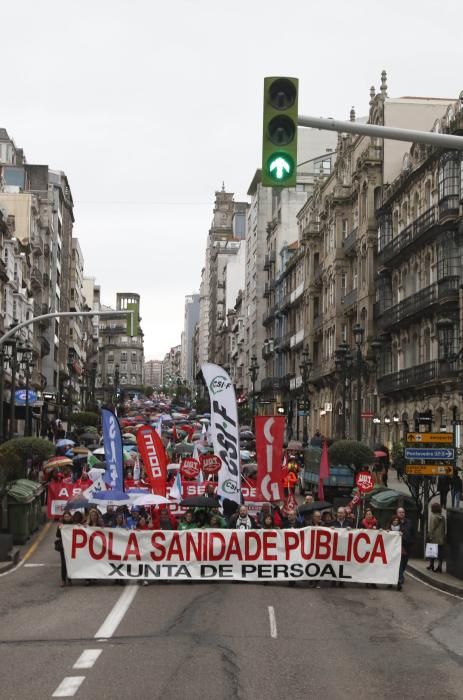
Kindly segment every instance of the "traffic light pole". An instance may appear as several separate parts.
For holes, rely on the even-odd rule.
[[[299,126],[331,131],[376,137],[393,140],[428,144],[439,147],[449,149],[463,150],[463,137],[456,135],[438,133],[413,130],[347,121],[324,118],[299,115],[298,120]]]

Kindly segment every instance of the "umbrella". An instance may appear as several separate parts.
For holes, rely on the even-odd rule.
[[[77,454],[72,458],[72,462],[75,463],[82,462],[86,462],[87,460],[87,455],[81,454]]]
[[[288,445],[287,449],[292,450],[301,450],[303,447],[302,442],[298,441],[290,441],[288,444]]]
[[[72,466],[72,459],[64,456],[57,456],[49,459],[43,466],[48,469],[51,468],[67,466]]]
[[[63,447],[74,446],[75,444],[75,442],[69,439],[66,439],[62,438],[64,439],[59,439],[56,443],[56,447]]]
[[[178,463],[169,463],[167,466],[167,471],[178,471],[180,468],[180,464]]]
[[[80,435],[78,439],[86,441],[91,440],[95,440],[96,435],[96,431],[94,432],[86,432]]]
[[[105,472],[105,468],[92,467],[88,472],[88,475],[91,481],[93,482],[102,477]]]
[[[298,506],[298,512],[302,514],[307,512],[311,512],[317,510],[322,510],[332,508],[332,504],[324,501],[315,501],[312,503],[303,504],[300,506]]]
[[[75,447],[71,450],[74,454],[75,455],[88,455],[89,451],[89,449],[88,448],[79,446],[80,447]]]
[[[73,510],[77,509],[86,508],[89,506],[90,501],[81,495],[77,495],[66,502],[65,510]]]
[[[182,500],[181,503],[182,506],[192,507],[215,508],[219,506],[219,502],[217,498],[213,497],[201,496],[191,496]]]
[[[155,494],[143,494],[136,499],[133,503],[133,505],[138,506],[145,506],[167,504],[172,502],[168,498]]]
[[[383,451],[379,450],[375,450],[374,452],[374,456],[377,458],[387,458],[387,453]]]
[[[95,505],[114,506],[125,505],[130,503],[131,501],[130,497],[124,492],[113,491],[108,491],[100,492],[96,494],[90,499],[90,503]]]
[[[104,455],[105,453],[104,447],[99,447],[98,449],[94,450],[93,454],[96,455]]]

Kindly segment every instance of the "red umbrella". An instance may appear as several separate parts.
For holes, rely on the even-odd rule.
[[[387,453],[383,451],[377,450],[378,451],[374,451],[374,456],[377,458],[385,458],[387,457]]]

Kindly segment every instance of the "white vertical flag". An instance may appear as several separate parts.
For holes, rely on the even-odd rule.
[[[217,492],[219,496],[240,503],[241,499],[241,480],[240,465],[239,432],[236,397],[232,381],[223,368],[214,364],[208,363],[202,365],[201,370],[209,391],[211,406],[211,421],[210,426],[214,453],[222,459],[222,466],[218,475],[218,487]]]

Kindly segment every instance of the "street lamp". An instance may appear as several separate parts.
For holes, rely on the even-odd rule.
[[[304,414],[303,427],[303,446],[305,449],[308,445],[308,429],[307,420],[310,407],[309,400],[308,389],[309,377],[312,366],[312,361],[310,360],[308,348],[306,346],[302,353],[302,360],[300,367],[303,389]]]
[[[33,357],[33,348],[31,343],[28,342],[23,345],[18,345],[17,350],[21,357],[20,364],[25,373],[26,385],[25,408],[25,416],[24,437],[30,437],[30,414],[29,391],[31,372],[34,366]]]
[[[259,368],[257,361],[257,358],[254,354],[251,358],[251,363],[249,367],[249,372],[251,380],[252,386],[252,417],[253,427],[254,427],[256,411],[256,397],[255,386],[257,379]]]
[[[336,369],[341,376],[342,382],[342,439],[346,439],[346,415],[347,393],[347,387],[351,374],[353,358],[348,346],[344,341],[335,352],[335,365]]]
[[[361,407],[362,403],[361,384],[363,365],[362,349],[361,348],[363,342],[364,332],[364,328],[358,323],[352,328],[355,343],[357,348],[356,353],[356,363],[357,385],[357,417],[356,415],[357,423],[357,441],[361,441],[362,434],[361,425]]]

